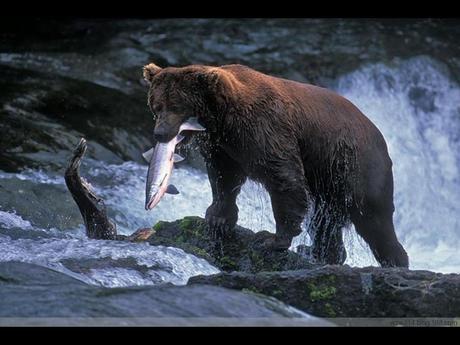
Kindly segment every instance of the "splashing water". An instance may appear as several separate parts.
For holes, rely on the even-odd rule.
[[[460,160],[460,87],[450,79],[444,66],[427,57],[417,57],[388,66],[380,64],[367,66],[340,79],[337,84],[337,90],[361,109],[377,126],[385,137],[393,163],[395,198],[395,226],[398,236],[409,254],[412,269],[428,269],[445,272],[460,272],[460,258],[457,253],[460,243],[460,178],[459,174]]]
[[[460,243],[459,227],[460,199],[459,163],[460,159],[460,87],[449,78],[442,65],[428,58],[419,57],[403,61],[397,61],[391,65],[377,64],[366,66],[337,80],[334,88],[358,106],[377,126],[385,136],[393,162],[395,185],[395,225],[398,236],[408,252],[412,269],[428,269],[441,272],[460,272],[460,259],[457,253]],[[49,202],[34,207],[42,209],[23,218],[21,213],[15,213],[15,207],[0,205],[0,260],[18,260],[38,263],[61,271],[93,284],[118,286],[166,283],[184,284],[191,275],[214,273],[218,270],[204,261],[175,248],[158,247],[140,244],[85,239],[83,227],[55,227],[52,219],[48,219],[49,226],[38,226],[40,216],[49,218],[49,210],[55,206]],[[203,216],[211,200],[211,192],[206,173],[179,164],[170,181],[179,188],[180,195],[166,195],[154,210],[148,212],[143,209],[146,167],[130,161],[119,165],[107,165],[87,158],[82,165],[82,175],[88,178],[96,192],[105,199],[109,214],[116,222],[120,233],[129,234],[141,227],[151,226],[160,220],[172,221],[190,215]],[[248,181],[237,199],[240,211],[239,224],[255,231],[266,230],[274,232],[275,226],[268,194],[261,185]],[[0,180],[12,179],[20,183],[31,183],[53,194],[52,203],[64,203],[63,196],[68,196],[62,176],[43,171],[27,170],[19,174],[0,173]],[[346,263],[357,266],[377,265],[368,247],[351,228],[344,231],[348,257]],[[75,270],[75,265],[93,259],[115,259],[115,264],[82,266]],[[293,246],[310,241],[305,231],[293,241]],[[72,216],[75,224],[82,224],[78,213]],[[134,264],[125,265],[123,259],[134,259]]]
[[[91,284],[110,286],[150,285],[168,282],[178,285],[186,284],[189,277],[201,274],[212,274],[220,272],[204,260],[188,254],[181,249],[161,246],[151,246],[146,243],[136,243],[87,239],[83,227],[64,232],[53,229],[46,230],[33,227],[30,222],[11,212],[0,211],[0,261],[19,261],[39,264],[65,273]],[[12,232],[16,228],[36,234],[30,238],[26,236]],[[96,259],[109,259],[110,266],[104,267],[104,260]],[[122,259],[132,259],[127,261]],[[89,260],[89,264],[84,264]]]

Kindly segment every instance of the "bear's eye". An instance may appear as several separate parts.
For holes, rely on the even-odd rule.
[[[155,106],[154,104],[153,111],[154,113],[158,113],[162,111],[163,107],[162,104],[156,104]]]

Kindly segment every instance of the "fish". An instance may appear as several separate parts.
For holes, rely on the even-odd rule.
[[[158,143],[152,148],[142,154],[144,158],[149,164],[146,185],[146,193],[145,210],[152,210],[160,201],[165,193],[172,194],[179,194],[179,192],[175,186],[168,183],[172,173],[174,163],[181,162],[184,158],[174,152],[177,144],[181,142],[184,138],[180,133],[185,130],[192,131],[205,131],[204,127],[200,125],[195,117],[191,117],[180,126],[178,133],[173,139],[166,143]]]

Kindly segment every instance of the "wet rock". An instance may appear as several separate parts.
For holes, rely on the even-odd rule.
[[[0,113],[2,120],[0,126],[0,160],[3,170],[16,171],[24,166],[39,167],[56,170],[60,168],[66,163],[66,159],[83,133],[91,144],[90,157],[110,163],[120,163],[124,160],[133,160],[141,162],[141,153],[146,148],[151,146],[149,124],[151,120],[143,95],[136,97],[129,97],[118,91],[89,83],[58,76],[0,65],[0,72],[3,77],[0,83],[0,87],[3,91],[0,97],[1,108]]]
[[[115,267],[118,268],[134,269],[142,273],[146,274],[151,267],[144,265],[139,264],[135,258],[131,257],[114,259],[110,257],[103,258],[95,258],[73,259],[65,259],[61,260],[61,264],[70,270],[77,273],[87,273],[92,270],[99,269],[110,269]],[[158,265],[159,268],[164,269],[164,266]]]
[[[267,324],[285,323],[309,325],[332,325],[327,322],[310,316],[272,298],[250,294],[213,286],[199,285],[179,287],[170,285],[121,288],[108,288],[91,286],[58,272],[32,264],[13,262],[1,262],[0,267],[0,296],[2,303],[0,310],[0,318],[23,317],[122,317],[151,318],[147,322],[153,324],[173,322],[170,318],[185,324],[196,324],[202,318],[218,318],[220,325],[227,319],[244,317],[247,323],[252,318],[259,318]],[[23,318],[20,323],[28,321]]]
[[[26,167],[60,168],[65,156],[83,135],[93,147],[93,157],[102,161],[117,162],[127,159],[141,161],[140,154],[153,144],[151,136],[153,125],[146,103],[146,85],[142,82],[141,66],[153,60],[161,66],[176,66],[196,63],[214,65],[242,63],[264,72],[286,78],[331,87],[339,76],[351,72],[364,64],[379,62],[390,64],[398,59],[427,55],[445,64],[454,78],[460,81],[460,49],[457,43],[460,27],[456,20],[420,19],[229,19],[91,20],[82,19],[64,20],[49,18],[31,18],[26,21],[5,18],[0,24],[0,72],[2,76],[0,102],[4,106],[0,110],[0,146],[5,149],[0,152],[0,165],[3,170],[16,171]],[[180,151],[188,159],[185,163],[204,170],[204,164],[196,149]],[[430,107],[423,98],[416,92],[413,99],[423,107]]]
[[[119,258],[115,259],[110,257],[102,258],[73,258],[63,259],[59,262],[67,269],[71,271],[64,272],[86,283],[93,285],[101,285],[106,287],[135,286],[140,286],[140,283],[135,283],[131,280],[123,277],[123,273],[129,272],[146,285],[159,285],[164,284],[164,274],[173,275],[173,267],[164,262],[158,262],[153,265],[148,266],[140,263],[133,257]],[[117,284],[112,283],[118,278]]]
[[[227,271],[257,272],[264,271],[277,271],[293,269],[311,268],[313,266],[307,258],[291,251],[279,252],[269,250],[264,246],[264,242],[275,235],[267,231],[255,232],[248,229],[238,226],[227,234],[223,242],[219,243],[212,240],[207,232],[204,219],[197,217],[186,217],[180,220],[169,222],[160,221],[153,227],[153,231],[147,240],[150,244],[178,247],[186,252],[205,259],[212,264],[222,270]]]
[[[264,272],[253,274],[238,272],[229,273],[225,272],[210,276],[201,276],[189,278],[189,284],[210,284],[243,291],[250,291],[274,297],[303,311],[322,317],[457,317],[460,313],[460,274],[443,274],[426,271],[412,271],[407,269],[370,267],[360,268],[354,268],[347,266],[323,266],[314,269],[278,272]]]
[[[81,217],[80,213],[74,204],[72,197],[63,185],[57,184],[38,183],[29,180],[21,179],[15,176],[8,178],[4,178],[0,179],[0,203],[2,210],[19,213],[25,219],[29,220],[33,226],[44,229],[49,228],[66,229],[79,227],[81,223]]]

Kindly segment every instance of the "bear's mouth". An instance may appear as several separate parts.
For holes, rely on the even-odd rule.
[[[180,134],[182,138],[183,137],[177,145],[176,147],[181,150],[185,146],[190,143],[193,138],[202,134],[204,129],[205,128],[200,125],[199,125],[197,121],[197,117],[191,117],[186,121],[184,122],[190,121],[193,123],[197,123],[199,127],[203,128],[199,130],[193,127],[189,129],[188,128],[184,129],[177,134]]]
[[[173,170],[174,163],[182,161],[184,158],[175,153],[178,144],[192,137],[192,132],[201,131],[205,131],[204,127],[198,123],[196,118],[190,118],[181,124],[177,133],[173,139],[165,143],[157,142],[155,146],[142,155],[149,163],[149,167],[147,172],[146,191],[146,200],[145,209],[149,210],[156,206],[165,193],[174,194],[178,193],[177,189],[172,185],[165,186]]]
[[[197,132],[189,130],[185,131],[182,131],[180,134],[183,138],[177,145],[176,147],[180,149],[189,144],[193,137],[198,134]]]

